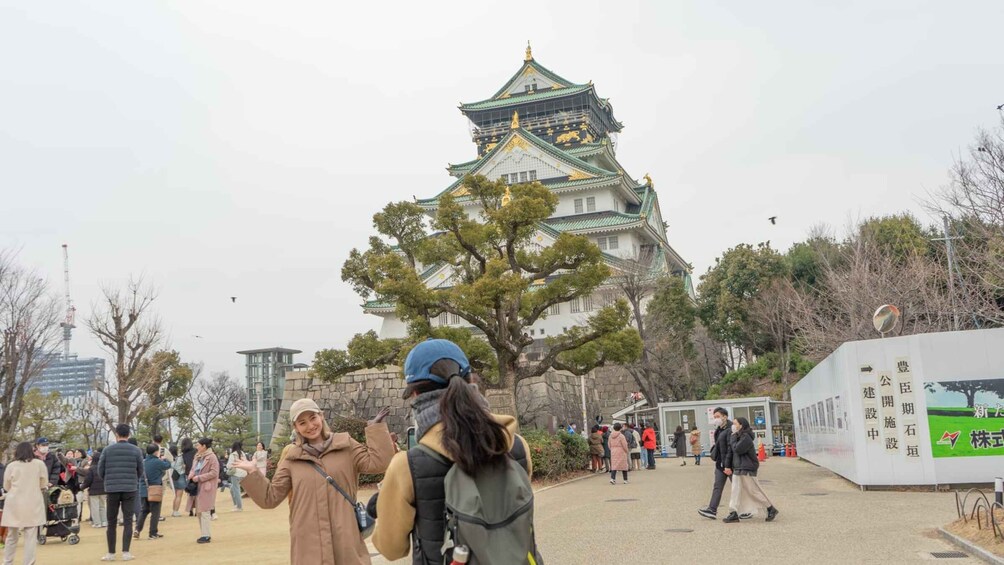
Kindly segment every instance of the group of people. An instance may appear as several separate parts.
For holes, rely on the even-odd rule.
[[[637,426],[633,424],[614,423],[613,427],[594,425],[587,439],[590,451],[590,470],[595,473],[602,472],[611,472],[610,484],[616,484],[616,472],[621,471],[624,484],[628,482],[628,472],[632,470],[655,469],[655,453],[657,446],[656,432],[652,424]]]
[[[174,491],[172,517],[180,517],[184,496],[188,495],[186,510],[189,516],[199,515],[202,535],[197,540],[198,544],[211,542],[210,522],[215,518],[216,487],[219,483],[231,489],[235,512],[242,509],[240,483],[248,472],[237,468],[238,461],[248,461],[254,473],[266,474],[268,452],[262,443],[257,444],[254,454],[245,453],[240,442],[234,443],[225,462],[212,451],[213,439],[203,438],[193,443],[190,438],[183,438],[178,445],[165,446],[162,435],[155,434],[148,445],[141,449],[129,426],[121,423],[114,429],[116,443],[90,451],[71,449],[63,453],[50,451],[47,438],[39,438],[34,445],[26,441],[17,445],[12,463],[0,469],[4,505],[0,527],[7,528],[4,543],[5,564],[12,563],[18,539],[24,538],[24,563],[34,563],[37,540],[46,521],[47,489],[58,488],[69,490],[80,504],[89,507],[89,520],[93,528],[105,528],[108,551],[102,561],[116,560],[117,525],[122,526],[122,560],[132,560],[131,541],[140,538],[145,528],[150,541],[162,538],[159,527],[165,491]]]

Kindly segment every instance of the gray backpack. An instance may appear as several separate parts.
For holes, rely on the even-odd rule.
[[[635,438],[635,435],[632,429],[627,429],[625,435],[628,445],[629,449],[634,449],[638,447],[638,444]]]
[[[536,547],[533,523],[533,491],[527,471],[509,454],[503,467],[483,472],[475,478],[453,465],[447,473],[444,482],[445,487],[446,527],[443,549],[444,554],[458,546],[466,546],[471,553],[467,565],[544,565]],[[421,444],[418,448],[438,459],[443,459],[441,455]]]

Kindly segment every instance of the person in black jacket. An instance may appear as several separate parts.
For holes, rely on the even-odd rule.
[[[104,480],[97,472],[98,463],[100,460],[102,449],[98,448],[94,453],[92,457],[92,463],[86,472],[82,487],[88,491],[88,499],[92,523],[92,527],[96,528],[107,527],[107,495],[104,489]]]
[[[728,419],[728,410],[722,407],[716,407],[713,413],[715,427],[713,434],[713,444],[710,455],[715,462],[715,479],[711,499],[707,507],[697,511],[700,515],[710,519],[717,519],[717,509],[720,503],[724,485],[732,473],[731,467],[732,463],[731,450],[729,444],[729,438],[732,423]]]
[[[106,531],[108,552],[101,561],[115,561],[116,531],[116,520],[121,508],[123,516],[124,527],[122,544],[123,552],[123,560],[129,560],[133,558],[129,551],[132,535],[135,505],[139,489],[139,482],[144,476],[143,457],[140,449],[128,442],[131,430],[127,424],[118,424],[115,429],[117,442],[104,448],[96,472],[103,478],[105,489],[108,495],[106,516],[110,525]]]
[[[35,446],[35,456],[45,463],[48,475],[48,486],[51,487],[58,484],[60,480],[60,475],[63,471],[63,467],[55,453],[50,452],[49,447],[49,442],[47,438],[42,437],[37,439]]]
[[[750,513],[766,508],[766,521],[773,521],[778,512],[772,504],[756,478],[759,465],[753,433],[749,421],[743,417],[737,417],[732,425],[729,440],[731,454],[732,482],[732,490],[729,507],[730,513],[723,521],[727,523],[735,523],[740,521],[740,513]]]

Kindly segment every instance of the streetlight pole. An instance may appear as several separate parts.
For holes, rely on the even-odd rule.
[[[256,399],[256,418],[257,424],[256,429],[258,442],[262,442],[261,427],[262,404],[263,400],[262,395],[263,384],[261,379],[258,379],[254,384]]]

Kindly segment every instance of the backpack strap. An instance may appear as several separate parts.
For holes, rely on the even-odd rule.
[[[352,507],[356,505],[356,501],[351,498],[321,466],[314,462],[309,462],[317,472],[325,478],[326,482],[338,491],[349,503]]]
[[[455,463],[441,454],[437,452],[431,448],[423,444],[419,444],[415,447],[438,462],[447,466],[451,466]]]

